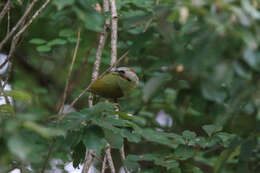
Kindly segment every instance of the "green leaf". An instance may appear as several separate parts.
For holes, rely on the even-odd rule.
[[[82,141],[80,141],[73,149],[72,157],[73,161],[73,166],[74,168],[78,167],[80,163],[81,163],[85,160],[86,148]]]
[[[146,124],[146,120],[144,118],[133,115],[130,115],[127,113],[119,111],[115,112],[116,115],[117,113],[120,117],[121,118],[129,120],[133,120],[132,121],[137,123],[137,124],[145,126],[144,125]]]
[[[209,125],[206,125],[202,126],[203,129],[208,135],[209,136],[211,137],[212,135],[213,134],[222,130],[222,126],[218,126],[213,124]]]
[[[25,121],[23,124],[24,127],[37,133],[46,138],[49,138],[53,136],[60,136],[60,135],[64,136],[65,134],[62,130],[58,129],[51,128],[45,127],[32,121]]]
[[[140,166],[137,161],[139,160],[139,156],[130,154],[128,155],[127,156],[125,160],[123,160],[123,164],[130,170],[137,170],[135,171],[136,173],[139,167],[140,169]]]
[[[75,0],[53,0],[53,2],[52,3],[56,6],[58,10],[62,10],[64,8],[68,6],[70,6],[74,4]]]
[[[231,144],[230,144],[228,149],[222,151],[220,155],[216,161],[215,163],[214,170],[215,173],[220,173],[226,163],[226,161],[231,157],[229,156],[235,155],[232,153],[237,153],[237,148],[240,148],[241,141],[237,139],[234,139]]]
[[[188,173],[203,173],[201,169],[191,164],[188,163],[184,165],[183,172]]]
[[[102,129],[101,129],[96,126],[94,127],[87,128],[85,133],[84,134],[83,139],[82,137],[83,142],[88,149],[91,149],[98,154],[99,154],[104,147],[105,147],[106,143],[106,141],[104,137],[104,133],[103,133]]]
[[[236,73],[243,78],[248,79],[248,80],[252,79],[252,73],[249,69],[245,67],[240,63],[236,61],[236,62],[233,63],[233,66]]]
[[[58,38],[50,41],[49,41],[47,45],[49,46],[58,45],[63,45],[67,43],[67,41],[63,39]]]
[[[28,92],[19,90],[12,90],[10,91],[5,91],[4,94],[5,96],[9,96],[13,98],[14,100],[23,101],[21,102],[31,103],[32,101],[31,93],[30,95]]]
[[[190,147],[185,145],[181,145],[175,150],[174,154],[173,154],[175,159],[182,160],[186,160],[193,157],[193,156],[195,152],[194,148],[192,147]]]
[[[108,142],[111,146],[113,148],[121,149],[120,148],[122,147],[123,143],[123,137],[117,133],[115,133],[112,131],[108,130],[104,130],[105,137]]]
[[[174,169],[179,167],[179,163],[175,160],[170,160],[156,159],[155,162],[156,165],[159,165],[167,168],[167,170]]]
[[[46,40],[45,40],[38,38],[33,38],[35,39],[31,39],[29,42],[29,43],[39,45],[39,44],[43,44],[46,43]]]
[[[74,33],[72,29],[64,29],[60,31],[59,34],[60,37],[71,37]]]
[[[231,134],[224,132],[219,132],[215,134],[217,135],[216,136],[219,138],[220,138],[224,145],[224,147],[227,147],[230,143],[236,136],[235,134]]]
[[[11,152],[15,155],[19,157],[21,159],[25,160],[29,155],[32,151],[32,149],[30,145],[30,144],[27,143],[23,138],[23,137],[16,135],[12,135],[14,136],[10,136],[10,138],[8,140],[8,147]]]
[[[104,102],[100,102],[90,108],[82,110],[81,112],[83,113],[87,113],[87,114],[89,113],[96,116],[100,116],[101,113],[108,112],[114,112],[114,104],[109,104]]]
[[[218,103],[223,103],[224,101],[224,100],[227,96],[226,92],[212,84],[204,84],[201,89],[202,91],[202,93],[204,97],[205,98],[211,101],[214,101]]]
[[[41,45],[43,46],[39,46],[36,48],[38,52],[49,52],[51,49],[51,47],[47,45]]]
[[[2,104],[4,105],[0,105],[0,115],[10,115],[15,113],[15,112],[12,106],[7,104]]]
[[[75,37],[69,37],[68,40],[70,43],[76,43],[77,42],[77,38]],[[81,40],[81,39],[80,38],[80,40]]]
[[[149,141],[161,144],[166,145],[170,147],[175,147],[175,143],[171,140],[165,135],[163,134],[165,133],[160,132],[150,129],[143,129],[142,134],[140,135],[144,136],[142,137]]]
[[[94,10],[90,9],[83,11],[75,6],[74,5],[73,9],[78,17],[79,18],[83,21],[85,28],[90,30],[98,32],[102,32],[103,31],[104,17],[98,12]]]
[[[113,131],[115,133],[119,133],[120,131],[120,129],[114,126],[114,125],[107,121],[104,120],[106,119],[95,119],[91,120],[93,121],[92,123],[100,127],[105,130],[106,129]]]
[[[121,135],[122,136],[126,138],[128,138],[126,139],[130,142],[134,142],[137,143],[141,141],[141,136],[138,134],[134,133],[134,131],[132,132],[127,129],[122,129],[120,133]]]
[[[188,139],[192,139],[190,140],[195,139],[196,135],[196,133],[188,130],[184,130],[186,131],[183,131],[182,135],[184,135],[182,136]]]

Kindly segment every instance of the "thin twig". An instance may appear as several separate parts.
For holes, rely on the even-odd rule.
[[[153,20],[153,17],[151,18],[146,22],[145,27],[143,31],[143,33],[147,31],[147,30],[151,24]],[[159,5],[160,1],[161,0],[155,0],[155,4],[156,6]]]
[[[56,137],[55,139],[54,137],[49,148],[48,153],[45,160],[44,160],[42,168],[40,172],[40,173],[44,173],[48,163],[49,159],[54,148],[54,145],[56,141]]]
[[[0,69],[1,69],[7,64],[8,60],[7,57],[4,62],[0,65]]]
[[[6,61],[6,63],[9,62],[8,68],[7,71],[7,76],[4,82],[4,88],[7,84],[12,70],[12,59],[11,59],[14,53],[18,42],[20,38],[21,37],[13,37],[11,44],[11,46],[7,57],[5,61]],[[20,27],[24,27],[23,26],[25,22],[24,20],[23,22],[22,22]],[[4,63],[5,65],[5,62],[1,65],[1,67]]]
[[[5,15],[10,7],[11,2],[9,1],[11,0],[8,0],[5,5],[0,14],[0,24],[2,20]]]
[[[102,168],[101,173],[105,173],[106,166],[107,158],[106,154],[105,153],[104,158],[102,164]]]
[[[58,116],[59,114],[59,121],[57,122],[57,126],[60,121],[62,116],[64,105],[66,99],[69,83],[70,78],[74,64],[75,60],[76,59],[79,45],[80,35],[80,29],[78,32],[77,40],[74,51],[72,61],[68,74],[68,76],[66,81],[64,93],[62,99],[62,103],[61,101],[62,106],[60,108]],[[54,147],[54,145],[56,142],[56,138],[55,136],[52,140],[51,144],[49,148],[48,153],[44,161],[41,171],[41,173],[44,173],[45,170],[47,165],[52,152]]]
[[[91,51],[93,47],[90,47],[87,51],[87,52],[85,56],[85,60],[81,65],[79,68],[75,69],[75,73],[74,73],[72,78],[71,76],[71,80],[69,84],[67,95],[68,98],[69,96],[72,92],[73,92],[76,87],[78,87],[79,82],[82,80],[82,79],[79,77],[83,75],[81,74],[85,72],[89,62],[89,58],[91,54]]]
[[[120,149],[120,153],[122,161],[123,162],[126,158],[124,148],[124,143]],[[123,167],[125,171],[125,173],[130,173],[130,172],[124,165]]]
[[[17,28],[20,26],[22,27],[19,31],[13,38],[11,46],[11,51],[10,49],[9,54],[5,61],[0,66],[1,69],[10,59],[13,54],[19,38],[21,35],[27,28],[32,22],[40,13],[47,5],[50,1],[51,0],[46,0],[46,2],[38,9],[30,20],[31,21],[27,22],[24,26],[26,16],[25,15],[25,14],[23,16],[18,22],[12,30],[0,44],[0,51],[5,41],[6,38],[6,41],[10,38]],[[27,16],[33,6],[38,0],[34,0],[27,9],[25,13],[28,13]],[[14,43],[16,44],[13,44]]]
[[[84,166],[82,170],[82,173],[88,173],[89,167],[90,169],[91,163],[92,163],[94,158],[93,151],[91,150],[89,150],[86,158],[87,158],[85,162]]]
[[[26,10],[22,17],[20,19],[15,26],[14,26],[9,34],[7,34],[0,44],[0,50],[1,50],[4,44],[8,41],[11,36],[13,36],[14,33],[21,25],[26,19],[26,18],[29,14],[33,8],[33,7],[37,2],[39,0],[33,0],[32,2]]]
[[[111,149],[110,144],[107,143],[106,148],[106,152],[105,150],[107,158],[111,172],[111,173],[115,173],[116,172],[115,169],[112,157],[111,153]]]
[[[62,99],[61,104],[59,111],[59,114],[62,114],[62,111],[65,111],[63,110],[64,108],[64,103],[65,103],[68,91],[69,83],[71,76],[72,72],[76,57],[77,57],[77,55],[80,39],[80,31],[79,29],[77,36],[77,40],[76,45],[75,47],[73,56],[69,71],[67,76],[66,83]]]
[[[107,33],[106,31],[107,27],[108,26],[104,25],[104,28],[102,33],[101,33],[98,47],[96,55],[96,61],[95,59],[92,75],[92,82],[96,80],[98,77],[99,70],[101,59],[101,58],[103,51],[104,47],[107,37]],[[90,94],[89,99],[89,106],[91,107],[93,104],[93,94]]]
[[[10,6],[9,6],[7,14],[8,21],[7,26],[7,34],[9,34],[10,30]]]
[[[91,82],[93,83],[98,78],[100,63],[101,63],[101,59],[103,51],[107,37],[107,30],[106,32],[108,25],[107,27],[106,22],[103,28],[103,32],[100,35],[99,43],[98,46],[96,54],[96,58],[95,60],[93,69]],[[87,154],[86,155],[86,160],[83,167],[82,173],[88,173],[90,166],[92,163],[93,159],[91,159],[94,156]],[[94,96],[93,93],[91,93],[88,100],[89,106],[90,107],[94,106],[93,105],[93,100]],[[104,0],[104,3],[103,7],[104,11],[104,12],[108,12],[109,8],[108,3],[105,2],[108,0]],[[91,150],[88,152],[90,152],[94,153],[95,152]],[[89,158],[90,156],[91,158]]]
[[[117,34],[118,26],[118,18],[116,4],[115,0],[110,0],[111,12],[112,21],[111,24],[111,61],[110,65],[114,64],[116,62],[117,56],[117,44],[118,32]]]
[[[51,0],[46,0],[44,4],[36,11],[29,21],[29,22],[26,23],[19,31],[14,37],[15,38],[20,36],[30,25],[33,21],[42,11],[48,4],[50,1]],[[37,1],[39,0],[35,0]],[[1,50],[1,46],[0,48]]]

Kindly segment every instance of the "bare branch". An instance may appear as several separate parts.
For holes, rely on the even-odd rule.
[[[106,152],[105,150],[107,158],[110,168],[111,172],[112,173],[116,173],[113,161],[111,154],[111,149],[110,144],[107,144],[106,147]]]
[[[7,72],[7,76],[4,82],[4,88],[7,84],[12,70],[12,59],[11,59],[14,53],[19,40],[19,37],[13,37],[11,44],[11,46],[7,57],[4,63],[2,64],[1,65],[2,68],[2,65],[5,65],[8,61],[9,63]],[[25,22],[24,20],[23,22],[22,22],[20,27],[23,27]]]
[[[62,99],[61,104],[61,106],[59,110],[59,117],[60,119],[58,120],[61,120],[62,115],[65,101],[67,96],[68,89],[70,77],[71,75],[75,60],[76,59],[79,45],[80,35],[80,31],[79,29],[78,33],[76,45],[74,51],[73,57],[72,59],[72,63],[71,63],[67,78],[65,86],[65,88]],[[53,150],[54,146],[54,145],[56,142],[56,138],[55,136],[52,140],[51,144],[49,148],[48,153],[45,160],[44,161],[41,171],[41,173],[44,173],[45,170],[51,154]]]
[[[87,158],[85,162],[84,166],[82,170],[82,173],[88,173],[88,171],[90,167],[92,162],[93,162],[93,157],[94,159],[93,155],[93,151],[91,150],[89,150],[86,158]]]
[[[48,4],[50,1],[51,0],[46,0],[44,4],[36,11],[29,21],[29,22],[26,23],[22,28],[23,29],[20,29],[18,33],[14,36],[14,38],[19,37],[30,25],[33,21],[42,11]],[[1,50],[1,46],[0,44],[0,48]],[[34,0],[37,1],[39,0]]]
[[[13,36],[14,33],[21,25],[26,19],[27,15],[28,16],[32,9],[35,4],[36,4],[38,0],[33,0],[32,2],[26,10],[24,14],[17,23],[12,29],[10,33],[5,36],[5,37],[0,44],[0,50],[1,50],[4,44],[8,41],[11,36]]]
[[[120,149],[120,152],[122,161],[125,160],[126,156],[125,157],[124,145],[124,143]],[[125,171],[125,173],[130,173],[130,172],[124,165],[123,167]]]
[[[53,150],[55,142],[56,142],[56,138],[53,138],[53,139],[49,148],[47,156],[43,163],[42,169],[41,169],[40,173],[44,173],[48,162],[51,154]]]
[[[107,158],[106,153],[104,156],[104,160],[103,160],[101,173],[105,173],[106,166]]]
[[[10,8],[8,8],[8,12],[7,16],[8,20],[7,27],[7,34],[9,34],[10,30]]]
[[[75,60],[77,56],[78,49],[80,40],[80,29],[78,32],[76,45],[75,47],[73,56],[69,71],[67,76],[65,88],[62,99],[60,108],[59,113],[60,115],[62,112],[64,107],[64,103],[65,103],[68,91],[69,83],[71,76],[72,71],[75,61]]]
[[[117,58],[117,42],[118,36],[117,32],[118,28],[118,18],[116,4],[115,0],[110,0],[112,22],[111,23],[111,61],[110,63],[111,65],[115,63]]]
[[[101,33],[98,47],[96,55],[96,61],[95,59],[92,75],[92,82],[96,80],[98,78],[99,68],[101,60],[101,58],[103,51],[104,47],[107,37],[107,31],[106,33],[107,27],[105,23],[104,28],[102,33]],[[93,94],[90,94],[89,99],[89,106],[91,107],[93,104]]]
[[[8,0],[5,5],[0,14],[0,24],[2,20],[5,15],[8,11],[10,7],[11,2],[9,1],[11,0]]]

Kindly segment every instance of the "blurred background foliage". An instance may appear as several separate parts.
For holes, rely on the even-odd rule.
[[[2,97],[12,97],[11,106],[3,103],[0,107],[0,172],[7,172],[15,168],[22,168],[26,172],[39,172],[47,155],[52,137],[58,136],[50,160],[61,160],[55,169],[52,164],[48,164],[47,169],[51,173],[58,169],[64,170],[64,165],[70,162],[76,167],[84,161],[86,148],[93,149],[100,159],[106,142],[110,142],[113,148],[113,156],[117,169],[121,166],[118,150],[125,142],[127,158],[124,163],[132,172],[149,173],[169,172],[198,173],[231,173],[260,172],[260,83],[259,79],[260,65],[260,1],[254,0],[117,0],[119,19],[119,33],[118,52],[119,56],[129,49],[128,55],[119,66],[129,66],[135,69],[140,79],[140,83],[136,91],[119,101],[122,112],[118,112],[120,119],[114,119],[113,104],[104,103],[102,98],[96,98],[97,104],[92,108],[87,108],[88,94],[85,94],[75,106],[73,111],[57,126],[54,120],[57,115],[56,107],[62,96],[77,37],[77,31],[81,30],[80,44],[70,84],[67,103],[71,102],[90,82],[99,36],[106,18],[110,17],[110,13],[106,14],[95,10],[96,4],[102,2],[98,0],[53,0],[23,35],[22,41],[20,41],[12,61],[13,65],[8,83],[13,89],[1,92]],[[14,26],[31,1],[27,0],[22,1],[12,0],[10,11],[10,26]],[[110,36],[102,55],[101,72],[110,66]],[[6,16],[1,22],[0,35],[1,41],[6,34],[8,21]],[[11,43],[7,43],[1,52],[7,54]],[[98,169],[101,165],[98,158],[94,165]],[[6,1],[2,0],[0,4],[2,9]],[[5,78],[6,74],[1,74],[1,78]],[[40,7],[42,1],[35,5]],[[129,118],[128,113],[135,114]]]

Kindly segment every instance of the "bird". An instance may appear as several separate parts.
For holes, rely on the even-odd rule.
[[[134,69],[127,67],[119,67],[112,70],[102,77],[93,82],[90,86],[89,91],[95,94],[109,99],[110,98],[116,100],[119,98],[127,95],[134,90],[137,86],[138,85],[139,79]]]

